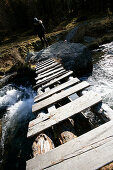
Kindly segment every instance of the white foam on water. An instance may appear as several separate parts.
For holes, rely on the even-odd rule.
[[[113,108],[113,42],[109,43],[108,43],[101,46],[100,47],[104,53],[104,55],[103,55],[101,60],[97,63],[94,66],[93,72],[91,76],[88,79],[89,83],[93,86],[89,87],[94,91],[98,93],[102,96],[104,102],[108,104],[109,106]]]
[[[0,98],[0,107],[3,106],[8,106],[13,104],[17,101],[19,96],[19,92],[17,90],[13,89],[8,91],[7,91],[5,95],[1,97]]]
[[[11,134],[9,135],[13,135],[14,131],[15,131],[17,126],[21,126],[22,122],[23,124],[27,121],[33,118],[34,115],[32,113],[32,106],[34,102],[34,96],[36,95],[32,88],[26,88],[21,86],[19,89],[8,89],[6,93],[0,97],[0,106],[1,108],[4,104],[6,106],[7,104],[7,108],[4,117],[2,119],[2,147],[4,146],[4,142],[6,138],[9,134],[8,135],[8,130],[11,129]]]

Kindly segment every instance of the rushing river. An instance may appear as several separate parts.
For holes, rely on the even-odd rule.
[[[107,44],[101,45],[99,49],[93,51],[94,55],[93,60],[94,66],[92,75],[88,77],[88,81],[92,86],[90,88],[98,93],[102,96],[103,102],[108,104],[112,109],[113,107],[113,42]]]
[[[32,109],[33,99],[36,94],[32,89],[31,87],[27,88],[22,86],[18,87],[14,85],[8,85],[6,86],[0,90],[0,116],[2,127],[1,145],[0,150],[1,148],[0,154],[1,152],[0,159],[0,164],[3,164],[3,161],[5,166],[2,167],[2,169],[16,169],[20,170],[25,169],[25,163],[26,159],[30,159],[31,149],[31,145],[32,141],[28,140],[26,136],[27,136],[27,134],[28,122],[33,119]],[[113,107],[113,58],[112,60],[113,54],[113,42],[106,44],[99,47],[99,49],[93,51],[93,62],[94,66],[92,75],[80,78],[82,79],[86,79],[91,85],[90,89],[94,90],[102,96],[104,103],[107,103],[112,109]]]
[[[33,99],[36,94],[33,91],[31,87],[27,88],[23,87],[22,86],[18,87],[14,85],[8,85],[6,86],[0,90],[0,115],[3,117],[1,118],[2,124],[2,129],[1,148],[1,158],[0,163],[3,164],[4,162],[5,166],[4,165],[3,169],[19,169],[23,167],[24,170],[25,168],[25,160],[30,151],[30,146],[28,141],[27,140],[26,136],[27,134],[28,122],[33,119],[32,109]]]

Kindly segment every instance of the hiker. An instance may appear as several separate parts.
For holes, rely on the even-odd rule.
[[[42,21],[37,19],[35,16],[34,21],[34,30],[37,35],[38,33],[38,36],[40,39],[43,46],[44,46],[45,43],[47,48],[48,44],[48,43],[45,37],[45,28]]]

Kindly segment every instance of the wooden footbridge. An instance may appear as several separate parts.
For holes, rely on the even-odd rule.
[[[62,65],[62,64],[51,58],[37,63],[36,70],[37,77],[36,78],[36,84],[34,87],[37,91],[37,95],[34,99],[34,104],[32,107],[32,112],[36,115],[36,119],[32,120],[29,124],[27,136],[28,138],[35,137],[36,139],[33,145],[33,155],[34,157],[26,162],[26,170],[37,170],[41,169],[56,170],[87,170],[98,169],[103,166],[113,161],[113,110],[108,107],[107,105],[103,104],[100,95],[92,91],[88,91],[83,95],[82,90],[89,87],[89,83],[85,81],[81,81],[77,78],[73,76],[73,71],[66,71]],[[90,108],[96,115],[100,116],[103,121],[102,125],[92,129],[86,133],[79,136],[76,135],[76,131],[71,129],[74,127],[73,122],[75,116],[80,114],[84,115],[84,111]],[[60,136],[58,137],[60,145],[54,144],[54,140],[49,136],[54,136],[60,132]],[[70,96],[76,93],[78,97],[74,100],[71,99]],[[48,131],[52,133],[52,135],[48,136]],[[71,127],[67,131],[66,127]]]

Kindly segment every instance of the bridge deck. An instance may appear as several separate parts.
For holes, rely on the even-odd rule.
[[[78,78],[68,79],[74,73],[71,71],[66,71],[61,64],[57,63],[53,58],[37,63],[36,72],[38,75],[36,78],[37,82],[35,88],[39,88],[37,96],[36,95],[34,99],[35,104],[32,107],[32,112],[39,114],[42,112],[42,116],[38,117],[30,122],[29,123],[27,138],[32,137],[51,127],[53,127],[63,121],[75,115],[80,113],[88,108],[91,108],[102,101],[101,96],[94,92],[90,91],[80,96],[76,99],[65,104],[57,108],[54,106],[61,101],[73,94],[81,91],[90,85],[85,81],[81,82]],[[97,169],[112,161],[113,161],[113,137],[112,133],[113,129],[113,111],[107,108],[103,116],[108,116],[110,121],[72,140],[44,154],[35,157],[31,159],[26,162],[26,169],[29,170],[47,169],[49,170],[66,169],[66,170],[70,169],[74,170],[75,169],[85,170]],[[46,109],[47,113],[43,110]],[[109,111],[107,115],[107,110]]]

